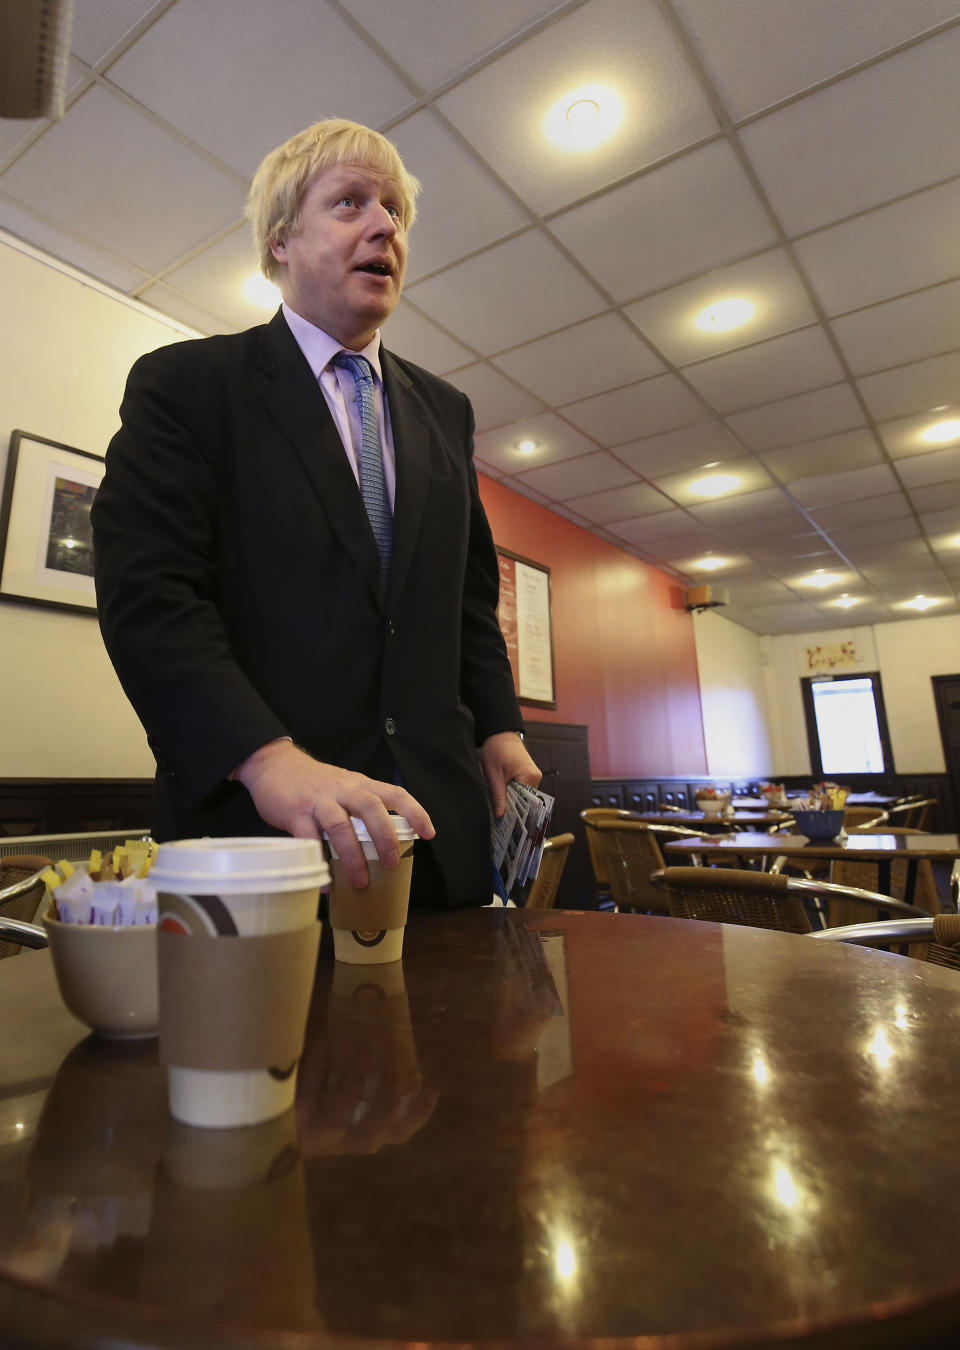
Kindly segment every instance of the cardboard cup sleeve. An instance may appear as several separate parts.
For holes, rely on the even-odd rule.
[[[317,923],[306,928],[257,936],[188,936],[161,930],[157,933],[160,1019],[160,1061],[166,1065],[216,1071],[246,1071],[293,1063],[301,1057],[315,972],[321,924]]]

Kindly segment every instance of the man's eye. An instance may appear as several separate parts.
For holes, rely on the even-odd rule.
[[[400,220],[402,219],[402,213],[400,207],[393,203],[386,203],[385,208],[395,219]]]
[[[356,201],[352,196],[344,195],[338,200],[338,205],[346,205],[351,207],[355,205]]]

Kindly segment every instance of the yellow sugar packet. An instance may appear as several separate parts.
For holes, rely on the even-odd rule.
[[[61,884],[64,878],[51,868],[47,868],[41,874],[40,878],[44,883],[48,890],[52,892],[55,888]]]

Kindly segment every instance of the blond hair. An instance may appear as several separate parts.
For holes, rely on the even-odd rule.
[[[269,153],[262,161],[255,175],[248,195],[245,214],[252,228],[263,274],[272,281],[280,268],[271,251],[271,241],[283,242],[300,229],[300,208],[305,193],[316,174],[333,164],[356,163],[388,175],[395,181],[400,194],[404,228],[409,229],[416,216],[415,200],[421,185],[405,168],[396,147],[381,134],[360,124],[343,119],[325,119],[309,126]]]

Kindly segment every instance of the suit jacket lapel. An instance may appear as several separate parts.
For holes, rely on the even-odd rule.
[[[381,346],[381,364],[395,454],[396,484],[394,511],[394,531],[389,588],[391,596],[400,596],[408,573],[421,528],[431,478],[430,430],[422,404],[408,377],[394,357]]]
[[[263,331],[259,360],[261,395],[275,420],[296,449],[332,531],[379,596],[380,570],[378,551],[357,483],[326,401],[280,311]]]

